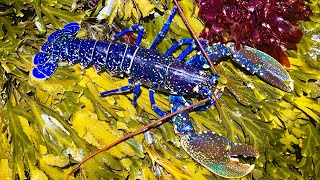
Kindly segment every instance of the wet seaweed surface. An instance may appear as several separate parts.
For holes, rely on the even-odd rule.
[[[112,77],[106,72],[97,75],[93,68],[82,70],[79,65],[71,66],[62,64],[51,78],[44,81],[34,80],[28,75],[33,65],[33,57],[39,51],[49,34],[70,22],[77,22],[82,24],[78,37],[108,40],[116,33],[135,24],[142,24],[145,30],[142,46],[148,47],[162,27],[173,7],[172,2],[167,0],[116,0],[87,1],[55,0],[16,0],[12,1],[6,0],[0,2],[0,89],[1,93],[0,106],[0,175],[1,179],[64,179],[74,164],[98,149],[158,118],[150,106],[147,86],[143,87],[138,99],[138,107],[134,108],[131,103],[132,93],[118,94],[100,98],[99,92],[116,88],[127,84],[127,78],[121,79]],[[255,169],[243,179],[320,179],[320,100],[320,3],[316,0],[302,2],[309,6],[312,13],[309,20],[296,22],[297,27],[303,34],[296,50],[285,51],[291,66],[286,68],[294,82],[294,91],[285,92],[270,85],[226,59],[216,66],[221,78],[217,87],[226,89],[218,102],[220,112],[214,107],[205,111],[194,111],[189,114],[197,131],[209,130],[219,133],[233,141],[250,144],[260,152],[260,157],[254,161]],[[175,135],[172,123],[167,122],[116,146],[86,162],[72,178],[85,179],[224,179],[213,174],[193,160],[181,147],[179,136]],[[157,47],[157,51],[164,53],[176,40],[191,36],[180,17],[176,15],[165,38]],[[195,32],[199,34],[206,27],[198,18],[199,9],[195,1],[183,0],[180,3]],[[168,95],[157,91],[155,98],[158,105],[164,111],[169,111]],[[133,33],[118,40],[127,43],[133,43],[137,34]],[[179,54],[182,50],[178,50],[174,55]]]

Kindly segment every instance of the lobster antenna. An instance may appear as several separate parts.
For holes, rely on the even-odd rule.
[[[206,98],[206,99],[201,100],[189,106],[183,108],[179,110],[172,113],[166,115],[157,120],[150,123],[146,125],[123,137],[104,147],[96,151],[81,161],[74,167],[71,170],[67,175],[66,180],[68,180],[69,176],[77,170],[80,166],[93,157],[102,152],[107,150],[124,141],[130,138],[147,130],[153,126],[168,119],[169,118],[182,112],[190,109],[200,105],[200,104],[205,103],[211,100],[210,98]]]
[[[196,42],[202,53],[205,57],[212,70],[216,73],[217,73],[217,72],[212,62],[211,62],[209,57],[205,51],[197,36],[193,30],[184,13],[180,5],[177,0],[173,0],[178,9],[179,12],[184,22],[187,27],[193,38]]]

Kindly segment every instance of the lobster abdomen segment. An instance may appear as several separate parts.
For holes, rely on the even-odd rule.
[[[93,55],[97,41],[98,40],[90,39],[80,39],[80,44],[79,48],[78,55],[79,62],[83,68],[87,68],[91,66]],[[75,38],[73,39],[76,41],[77,38]]]

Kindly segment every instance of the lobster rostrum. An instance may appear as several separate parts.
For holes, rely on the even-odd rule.
[[[74,22],[66,25],[63,29],[53,32],[48,38],[41,48],[42,51],[36,54],[34,58],[34,67],[30,73],[34,78],[43,79],[49,78],[57,69],[59,60],[66,60],[72,65],[80,63],[83,68],[90,68],[92,65],[97,72],[107,71],[110,75],[120,77],[128,76],[129,85],[116,89],[102,92],[100,96],[131,90],[133,90],[133,106],[137,105],[136,101],[140,90],[140,86],[143,85],[150,87],[149,93],[151,105],[155,112],[161,116],[166,114],[157,107],[154,98],[154,90],[156,89],[169,92],[172,112],[191,104],[182,97],[184,95],[197,95],[208,98],[213,98],[213,92],[211,91],[219,77],[218,73],[212,76],[201,70],[207,66],[204,57],[199,53],[194,56],[186,63],[181,61],[196,47],[193,39],[189,38],[183,39],[177,42],[164,54],[158,52],[153,50],[156,46],[164,37],[177,10],[178,9],[174,8],[167,22],[152,44],[149,49],[141,48],[140,44],[144,31],[141,25],[135,25],[121,32],[114,36],[115,39],[131,31],[138,31],[138,36],[135,46],[117,42],[102,41],[91,39],[81,39],[75,37],[80,28],[79,24]],[[181,144],[185,151],[198,162],[206,167],[211,171],[221,176],[230,178],[241,177],[249,173],[255,165],[241,164],[235,156],[254,157],[258,158],[259,154],[255,149],[248,145],[230,142],[227,138],[210,131],[200,133],[196,133],[188,115],[188,111],[184,111],[173,118],[176,133],[181,137]],[[221,45],[223,44],[215,44],[212,46],[207,47],[206,51],[215,63],[222,57],[227,56],[232,56],[234,61],[252,73],[258,75],[263,79],[273,85],[289,92],[292,88],[283,82],[291,80],[289,75],[281,66],[275,65],[277,61],[260,51],[247,47],[237,52],[233,44]],[[171,56],[173,52],[183,44],[190,45],[176,58]],[[212,106],[216,101],[212,101],[204,106],[197,107],[198,110],[204,110]],[[216,93],[216,96],[220,97],[222,93]],[[206,40],[200,43],[207,44]]]

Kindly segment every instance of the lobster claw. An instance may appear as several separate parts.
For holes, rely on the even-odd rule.
[[[245,46],[241,49],[237,51],[235,47],[234,43],[228,43],[227,46],[229,47],[234,58],[233,61],[240,65],[253,74],[257,74],[260,78],[274,86],[285,91],[289,92],[293,90],[293,81],[288,73],[282,65],[276,60],[272,57],[265,53],[254,48],[248,47],[250,46]]]
[[[195,160],[217,175],[227,178],[239,178],[244,176],[253,171],[254,165],[240,163],[236,156],[242,155],[244,157],[252,157],[259,158],[259,152],[249,145],[237,143],[230,142],[227,138],[213,132],[209,131],[203,131],[197,134],[188,135],[181,137],[181,144],[185,151]]]
[[[245,46],[238,51],[234,43],[230,43],[224,44],[217,43],[205,49],[211,59],[212,63],[216,64],[220,62],[221,58],[231,56],[231,60],[235,63],[239,65],[251,73],[256,75],[266,82],[282,90],[289,92],[293,90],[293,81],[288,73],[284,67],[276,60],[274,58],[263,52],[248,46]],[[197,53],[188,61],[186,63],[200,69],[209,67],[205,58],[201,53]]]

